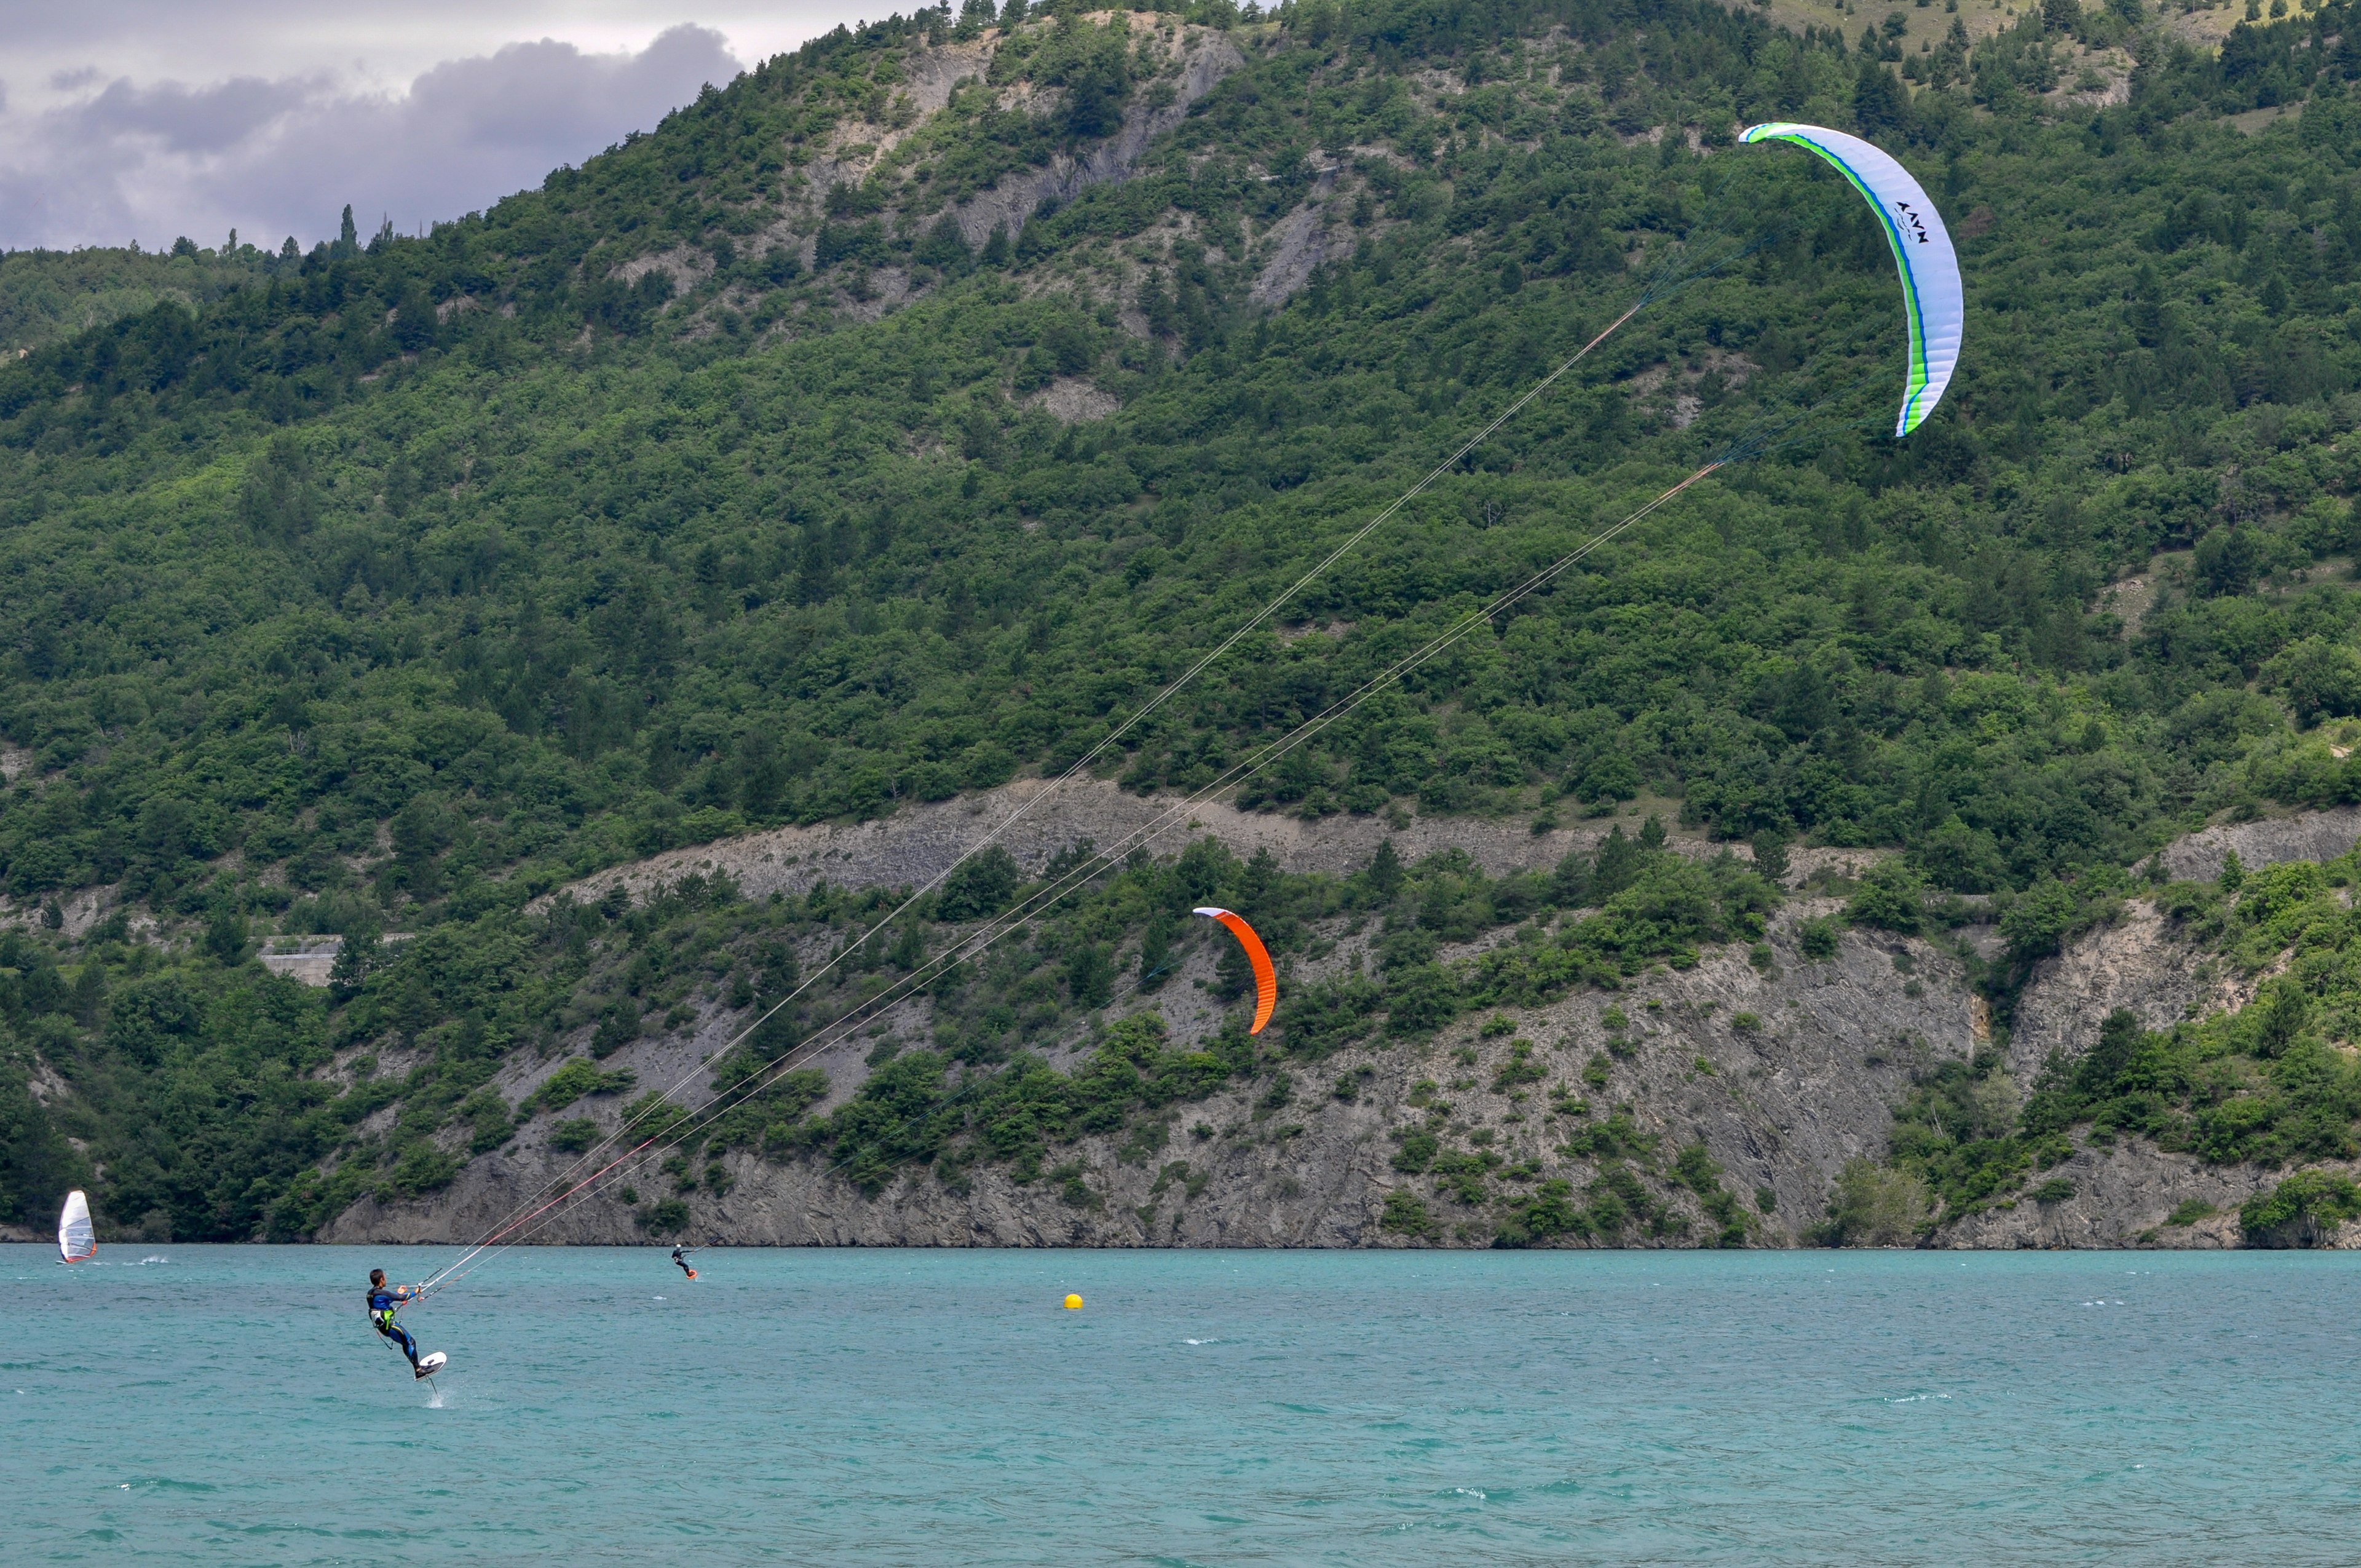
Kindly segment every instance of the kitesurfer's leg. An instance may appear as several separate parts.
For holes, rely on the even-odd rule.
[[[394,1339],[413,1367],[418,1366],[419,1352],[415,1340],[407,1330],[396,1322],[389,1327],[389,1336]]]

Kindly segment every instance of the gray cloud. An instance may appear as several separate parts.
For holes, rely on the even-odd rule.
[[[55,124],[86,147],[113,146],[132,148],[144,139],[165,154],[212,156],[231,153],[266,129],[285,112],[286,95],[280,85],[256,79],[237,79],[200,90],[169,82],[143,90],[122,79],[108,84],[93,99],[54,115]]]
[[[638,53],[590,54],[562,41],[512,44],[487,56],[445,61],[417,76],[401,94],[356,93],[320,74],[236,78],[199,86],[113,79],[91,94],[38,111],[0,115],[0,247],[169,242],[181,233],[213,245],[233,225],[250,242],[333,237],[341,206],[350,202],[365,233],[387,216],[401,230],[481,208],[656,122],[708,82],[721,85],[740,70],[720,34],[690,25],[665,30]]]

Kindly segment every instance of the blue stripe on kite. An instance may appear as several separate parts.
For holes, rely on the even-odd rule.
[[[1885,210],[1883,201],[1851,168],[1831,150],[1802,136],[1774,132],[1775,137],[1806,148],[1839,171],[1879,216],[1894,256],[1906,296],[1906,321],[1909,331],[1911,366],[1907,377],[1899,434],[1907,435],[1922,417],[1916,409],[1931,382],[1925,336],[1925,307],[1899,225]]]

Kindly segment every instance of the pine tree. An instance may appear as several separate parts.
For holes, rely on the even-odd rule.
[[[1588,893],[1592,901],[1602,902],[1626,888],[1636,878],[1643,855],[1640,846],[1630,839],[1620,823],[1613,826],[1597,851]]]
[[[379,941],[374,932],[354,932],[346,935],[331,968],[329,981],[330,994],[340,1003],[358,994],[378,954]]]
[[[1906,129],[1909,119],[1908,100],[1891,71],[1864,58],[1855,83],[1852,106],[1856,126],[1861,135],[1872,137],[1898,134]]]

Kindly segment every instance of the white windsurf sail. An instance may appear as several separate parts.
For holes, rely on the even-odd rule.
[[[62,1260],[69,1263],[85,1260],[95,1255],[94,1232],[86,1196],[81,1190],[74,1190],[68,1195],[60,1218],[58,1238]]]

